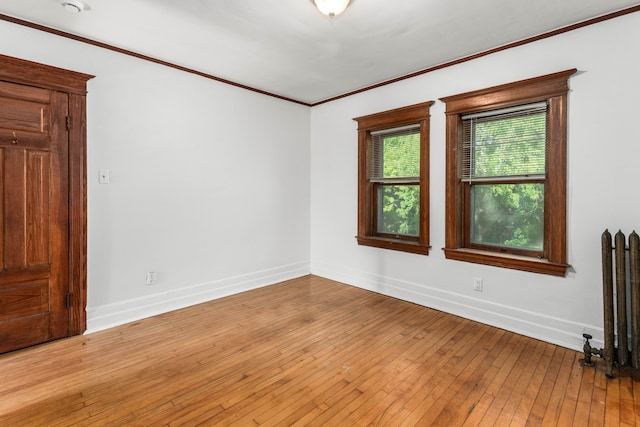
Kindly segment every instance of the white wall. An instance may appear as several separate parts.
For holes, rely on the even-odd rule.
[[[127,56],[1,21],[0,53],[94,75],[88,86],[88,326],[89,332],[206,300],[300,276],[309,273],[309,198],[310,108],[244,90]],[[111,184],[98,184],[98,171],[102,167],[110,170]],[[157,271],[157,286],[145,286],[147,271]]]
[[[620,228],[627,233],[640,226],[640,198],[638,194],[638,165],[640,161],[640,139],[636,131],[637,102],[640,97],[640,57],[636,42],[640,37],[640,14],[635,13],[499,53],[312,108],[311,117],[311,247],[312,273],[456,314],[572,348],[581,349],[583,331],[593,333],[596,346],[602,346],[602,316],[600,236],[606,227],[615,232]],[[564,70],[576,68],[580,71],[570,78],[568,146],[568,260],[574,270],[563,278],[446,260],[441,249],[444,245],[445,191],[445,106],[438,98]],[[432,249],[429,257],[356,245],[355,237],[357,224],[357,148],[356,124],[352,118],[430,100],[437,101],[431,108],[430,223]],[[484,292],[472,290],[473,277],[484,278]]]

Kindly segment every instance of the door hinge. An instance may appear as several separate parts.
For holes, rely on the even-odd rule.
[[[71,295],[69,292],[66,296],[66,307],[69,308],[70,308],[71,302]]]
[[[66,130],[69,131],[71,130],[71,123],[70,116],[66,116]]]

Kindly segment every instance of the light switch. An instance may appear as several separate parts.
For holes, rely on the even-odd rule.
[[[109,169],[100,169],[99,172],[99,183],[102,184],[108,184],[110,181],[110,176]]]

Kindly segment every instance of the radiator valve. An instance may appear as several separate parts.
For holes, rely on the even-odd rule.
[[[585,338],[585,342],[583,347],[583,351],[585,356],[582,361],[585,366],[594,366],[594,363],[592,359],[592,355],[596,355],[604,358],[603,349],[598,349],[592,348],[591,344],[590,344],[589,340],[593,338],[590,334],[584,333],[583,336]]]

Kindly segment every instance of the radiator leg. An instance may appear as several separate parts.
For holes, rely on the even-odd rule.
[[[604,347],[602,356],[605,360],[606,366],[606,375],[613,378],[614,346],[614,321],[612,263],[612,238],[607,229],[602,235],[602,263],[603,285],[604,326]]]

